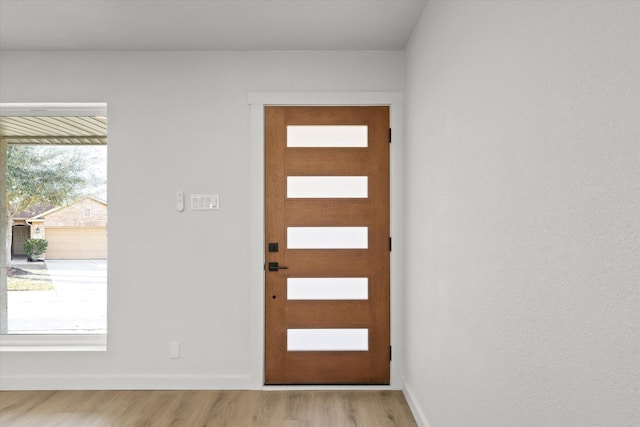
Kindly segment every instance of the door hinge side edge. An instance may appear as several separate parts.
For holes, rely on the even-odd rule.
[[[392,141],[392,130],[393,129],[389,128],[389,143],[393,142]]]
[[[392,249],[392,239],[393,238],[389,237],[389,250],[391,253]]]
[[[389,360],[392,361],[392,346],[389,346]]]

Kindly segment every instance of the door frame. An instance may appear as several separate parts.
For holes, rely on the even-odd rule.
[[[403,342],[404,318],[402,313],[403,301],[403,202],[402,198],[403,180],[402,166],[403,162],[403,92],[251,92],[248,97],[251,119],[250,167],[251,173],[249,268],[250,300],[250,351],[249,355],[250,373],[250,387],[257,390],[298,388],[311,389],[402,389],[403,363]],[[264,386],[265,337],[264,330],[265,321],[264,300],[265,275],[264,268],[265,257],[264,248],[264,212],[265,208],[264,173],[264,107],[270,105],[291,106],[389,106],[392,132],[392,141],[390,149],[390,226],[392,239],[390,288],[391,312],[391,343],[393,350],[389,386]]]

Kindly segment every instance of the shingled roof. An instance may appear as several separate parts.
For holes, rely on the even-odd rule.
[[[13,219],[34,219],[46,213],[47,214],[55,210],[61,209],[88,198],[98,202],[106,205],[108,203],[106,201],[96,197],[92,196],[85,196],[77,199],[70,203],[59,206],[49,204],[45,205],[36,205],[24,210],[17,213],[13,216]]]
[[[29,219],[35,217],[56,207],[56,206],[49,204],[45,205],[39,205],[33,206],[29,208],[16,213],[13,217],[15,219]]]

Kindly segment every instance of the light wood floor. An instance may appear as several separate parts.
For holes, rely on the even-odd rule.
[[[408,427],[417,426],[401,391],[2,391],[0,395],[0,427],[25,426],[68,426],[73,427],[102,426],[225,426],[234,427],[257,426],[290,427],[393,426]]]

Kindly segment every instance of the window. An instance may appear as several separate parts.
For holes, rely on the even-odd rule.
[[[107,229],[108,215],[106,162],[107,158],[107,120],[105,104],[0,104],[0,200],[7,200],[7,221],[0,224],[0,229],[9,237],[0,254],[0,270],[7,273],[0,275],[0,351],[32,349],[99,350],[106,348],[107,266]],[[87,287],[72,286],[86,281]]]

